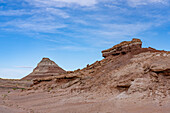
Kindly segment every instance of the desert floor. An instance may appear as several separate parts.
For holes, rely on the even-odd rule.
[[[0,87],[0,113],[54,113],[169,113],[170,111],[170,98],[165,98],[160,101],[155,99],[149,98],[136,98],[136,95],[132,95],[128,97],[122,93],[122,94],[117,96],[109,94],[98,94],[94,92],[92,93],[87,92],[81,93],[71,93],[64,90],[62,90],[46,92],[40,90],[36,91],[32,90],[28,91],[22,91],[22,89],[18,89],[4,88]]]

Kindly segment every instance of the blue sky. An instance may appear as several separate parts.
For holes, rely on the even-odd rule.
[[[30,73],[40,60],[44,57],[48,57],[54,61],[60,66],[66,70],[72,70],[85,67],[86,65],[102,59],[101,51],[125,40],[131,40],[133,37],[142,39],[144,48],[150,46],[157,49],[170,51],[170,0],[0,0],[0,78],[21,78]]]

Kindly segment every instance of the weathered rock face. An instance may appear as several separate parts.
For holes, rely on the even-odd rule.
[[[33,72],[29,74],[29,75],[21,79],[24,80],[33,80],[31,79],[46,77],[51,76],[55,76],[66,73],[66,71],[61,68],[53,61],[52,61],[48,58],[43,58],[40,62],[40,64],[39,62],[37,66],[33,71]]]
[[[141,40],[139,39],[132,39],[132,41],[127,41],[121,42],[121,43],[114,46],[113,47],[106,50],[104,50],[102,51],[103,57],[107,57],[111,55],[115,56],[116,55],[125,54],[129,52],[134,51],[141,48],[142,44]]]
[[[161,51],[151,48],[141,48],[142,42],[138,39],[134,39],[128,42],[123,42],[117,45],[110,49],[103,51],[103,56],[107,57],[90,65],[87,65],[87,67],[73,71],[70,71],[65,74],[58,76],[35,79],[32,89],[43,89],[47,91],[50,89],[63,89],[67,88],[66,91],[70,90],[70,92],[86,92],[90,91],[99,93],[103,94],[110,93],[114,94],[115,93],[120,97],[122,93],[125,95],[137,94],[140,97],[147,97],[160,98],[164,98],[170,95],[170,51]],[[124,55],[116,55],[118,54],[122,54]],[[128,53],[124,54],[122,52]]]
[[[157,60],[150,66],[150,70],[153,72],[157,73],[157,74],[166,76],[170,76],[170,62],[168,58],[163,58],[165,59],[161,59],[161,63],[159,60]],[[165,54],[167,53],[163,54],[163,55],[167,55]]]

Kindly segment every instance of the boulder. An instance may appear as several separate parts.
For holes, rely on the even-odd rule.
[[[161,75],[170,76],[170,60],[169,59],[170,57],[168,57],[163,59],[159,60],[161,59],[155,61],[151,66],[150,69],[151,71]]]

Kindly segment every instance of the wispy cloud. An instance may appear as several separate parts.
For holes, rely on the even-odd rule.
[[[69,7],[73,5],[85,6],[86,7],[92,6],[96,4],[97,4],[97,0],[51,0],[45,1],[47,0],[25,0],[28,2],[33,5],[37,6],[38,7],[44,7],[48,6],[57,7]]]
[[[58,29],[66,27],[66,25],[59,24],[55,24],[55,26],[52,22],[51,24],[49,23],[41,23],[29,22],[31,23],[27,22],[23,22],[21,21],[19,22],[18,22],[14,25],[17,27],[21,29],[23,29],[29,31],[41,32],[48,33],[55,33],[57,30]]]
[[[115,37],[124,37],[135,36],[162,24],[166,17],[170,17],[167,15],[156,15],[158,11],[152,11],[144,9],[141,11],[136,8],[136,10],[130,9],[129,10],[127,6],[135,7],[140,5],[157,4],[163,4],[168,3],[164,0],[124,0],[126,1],[120,0],[104,0],[106,1],[98,0],[88,0],[84,1],[72,0],[51,0],[47,1],[43,0],[25,0],[31,5],[31,9],[13,10],[9,10],[1,11],[1,16],[5,16],[10,15],[8,16],[21,15],[30,15],[25,18],[16,18],[12,20],[7,21],[0,24],[1,29],[5,29],[9,30],[10,29],[15,30],[20,32],[24,32],[39,33],[31,35],[47,41],[64,44],[65,42],[71,44],[80,43],[80,42],[84,43],[93,44],[87,40],[92,40],[95,42],[101,42],[109,43],[105,40],[111,39],[115,39]],[[77,47],[71,46],[67,47],[63,47],[62,49],[67,49],[78,50]],[[41,34],[42,33],[56,34],[50,38]],[[85,10],[84,11],[84,7],[91,7],[96,5],[95,9]],[[74,7],[69,6],[82,6],[75,10]],[[77,39],[80,39],[80,41],[76,42]],[[66,41],[61,41],[62,38]],[[168,20],[166,18],[165,24]],[[62,7],[68,7],[66,8],[60,8]],[[161,20],[161,23],[157,22]]]
[[[25,10],[6,10],[8,11],[4,10],[3,12],[1,9],[0,14],[0,16],[15,16],[28,15],[32,14],[32,12],[29,12]]]
[[[133,7],[139,6],[142,5],[157,4],[167,4],[168,3],[167,0],[127,0],[128,4]]]
[[[58,15],[64,18],[69,18],[70,17],[69,14],[61,10],[54,8],[46,8],[47,13],[54,15]]]
[[[14,66],[17,68],[32,68],[34,67],[28,66]]]
[[[61,25],[59,22],[53,21],[53,18],[48,17],[44,19],[42,18],[44,17],[32,17],[34,18],[29,18],[24,20],[20,20],[20,19],[10,21],[1,23],[0,27],[6,28],[5,27],[11,28],[14,31],[19,31],[19,32],[23,31],[30,32],[30,31],[35,32],[52,33],[55,33],[59,30],[57,29],[64,28],[68,25],[64,24],[61,23]]]
[[[25,76],[30,73],[32,69],[28,68],[23,69],[19,69],[7,68],[0,68],[0,74],[1,78],[8,78],[15,79],[19,79]]]
[[[97,48],[98,47],[103,47],[111,45],[116,40],[124,39],[132,37],[135,37],[141,35],[146,31],[147,31],[153,27],[155,25],[152,23],[141,23],[125,24],[127,23],[121,24],[111,24],[105,23],[107,24],[98,24],[99,29],[81,29],[81,31],[82,35],[76,37],[83,39],[84,44],[85,42],[92,46]]]
[[[135,35],[144,31],[148,29],[152,26],[152,23],[135,23],[131,24],[104,24],[102,25],[103,27],[108,29],[107,31],[109,32],[104,32],[102,33],[101,31],[102,34],[107,36],[108,35],[120,35],[124,36],[131,35]]]
[[[33,9],[27,10],[29,9],[15,10],[0,10],[0,16],[17,16],[30,15],[34,15],[32,16],[36,15],[40,15],[41,16],[42,14],[55,16],[59,16],[63,18],[69,18],[69,14],[68,14],[62,10],[56,8],[52,8],[48,7],[47,8]]]
[[[72,51],[83,51],[92,50],[92,48],[88,47],[90,48],[86,47],[77,46],[69,45],[71,46],[67,45],[65,46],[61,46],[52,48],[48,48],[48,50],[55,51],[55,50],[59,50]]]

